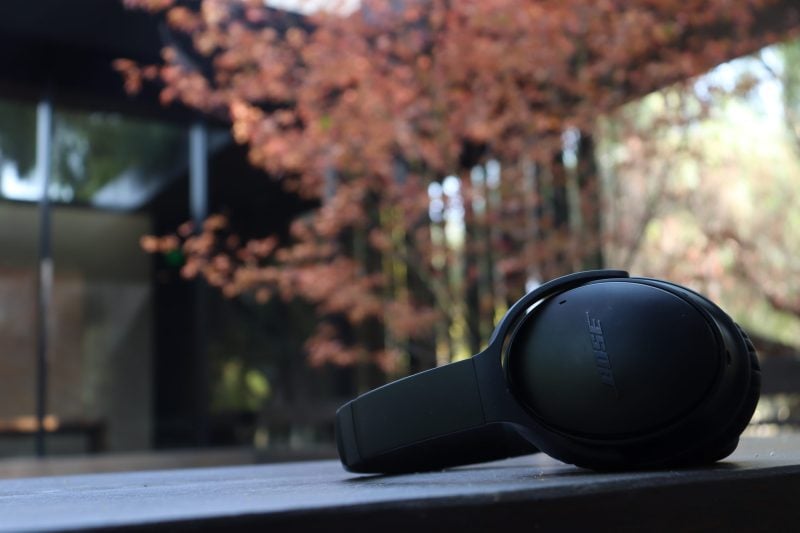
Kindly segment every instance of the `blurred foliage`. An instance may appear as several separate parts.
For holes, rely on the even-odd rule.
[[[793,41],[780,44],[776,49],[777,55],[783,61],[778,71],[769,67],[769,61],[762,56],[762,61],[765,66],[781,84],[782,90],[782,100],[784,112],[784,118],[787,132],[794,143],[794,147],[798,155],[800,155],[800,41]]]
[[[130,91],[149,81],[161,84],[163,102],[177,101],[230,120],[235,139],[249,147],[251,162],[282,182],[286,189],[320,204],[293,222],[288,243],[270,237],[243,243],[224,217],[211,217],[198,234],[179,229],[175,235],[142,239],[146,250],[165,253],[180,246],[187,259],[183,269],[187,277],[201,276],[229,296],[254,294],[257,300],[302,298],[316,305],[320,326],[306,344],[312,364],[372,363],[399,373],[470,355],[486,344],[494,321],[523,291],[558,274],[611,262],[602,253],[637,267],[658,225],[649,222],[665,213],[661,200],[692,199],[707,181],[696,158],[702,146],[692,134],[708,117],[713,104],[730,92],[746,92],[746,78],[734,88],[714,87],[693,94],[688,80],[721,63],[797,33],[798,4],[793,0],[596,2],[587,0],[410,0],[406,2],[367,0],[349,12],[319,11],[304,19],[266,8],[261,0],[182,2],[167,0],[125,0],[125,4],[159,13],[170,27],[163,65],[138,65],[122,58],[115,63]],[[605,167],[630,166],[607,172],[611,201],[629,204],[606,221],[595,155],[598,140],[616,154]],[[690,265],[706,273],[702,247],[687,239],[682,245],[697,249]],[[664,87],[672,87],[631,106],[623,105]],[[638,180],[619,177],[638,168]],[[683,161],[679,172],[671,161]]]
[[[796,123],[800,123],[800,42],[795,41],[784,43],[776,48],[783,61],[784,68],[782,69],[783,97],[784,104],[792,119]]]
[[[262,408],[264,401],[270,396],[271,388],[265,374],[253,368],[246,368],[242,361],[235,358],[227,358],[222,364],[220,375],[215,381],[212,393],[211,406],[212,412],[224,412],[244,410],[257,412]]]
[[[796,252],[800,247],[800,156],[793,131],[799,126],[794,111],[800,86],[799,42],[795,41],[767,49],[752,57],[740,59],[687,84],[664,90],[620,108],[603,121],[599,155],[605,178],[609,209],[606,216],[609,260],[644,275],[667,278],[686,284],[714,298],[752,332],[800,348],[800,261]]]

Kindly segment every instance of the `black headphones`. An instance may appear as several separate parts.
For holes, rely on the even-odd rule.
[[[747,335],[719,307],[701,295],[679,285],[655,279],[631,278],[625,271],[603,270],[575,273],[545,283],[515,303],[496,327],[486,350],[472,357],[402,379],[364,394],[341,407],[336,414],[337,445],[342,462],[348,471],[367,473],[394,473],[430,470],[499,459],[542,451],[566,463],[599,470],[659,468],[711,463],[732,453],[757,404],[760,387],[760,373],[755,350]]]

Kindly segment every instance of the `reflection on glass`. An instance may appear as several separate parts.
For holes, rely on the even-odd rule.
[[[185,168],[186,154],[185,129],[158,123],[132,119],[114,114],[71,112],[62,111],[56,114],[54,141],[54,199],[66,202],[88,203],[100,207],[128,209],[140,207]]]
[[[40,188],[33,177],[35,164],[36,138],[36,109],[34,104],[28,103],[0,100],[0,197],[12,199],[27,200],[36,200],[39,195]]]
[[[186,137],[185,128],[152,121],[134,119],[116,114],[76,111],[56,111],[53,144],[53,175],[49,193],[52,200],[58,203],[74,203],[114,209],[138,209],[186,169]],[[41,189],[40,177],[35,173],[35,104],[0,99],[0,197],[20,201],[38,201]]]

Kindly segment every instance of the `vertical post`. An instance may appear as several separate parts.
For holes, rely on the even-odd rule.
[[[207,161],[208,155],[208,135],[206,126],[201,123],[196,123],[190,127],[190,159],[189,163],[190,175],[190,212],[194,225],[199,228],[208,215],[208,165]]]
[[[50,305],[53,286],[53,267],[51,239],[51,224],[49,194],[51,171],[51,159],[53,108],[51,99],[47,96],[37,105],[36,148],[36,169],[41,185],[41,193],[39,207],[39,258],[38,265],[36,315],[37,319],[36,362],[36,408],[37,430],[35,440],[35,449],[37,457],[43,457],[46,453],[45,432],[44,428],[47,406],[48,370],[48,342]]]
[[[526,156],[521,160],[521,174],[525,213],[525,235],[528,243],[535,243],[542,239],[539,223],[543,215],[542,199],[537,164]],[[535,289],[542,281],[541,268],[542,258],[537,255],[534,261],[529,260],[526,270],[525,291],[527,293]]]
[[[208,320],[207,313],[207,287],[202,279],[195,280],[193,309],[194,317],[194,329],[193,350],[195,359],[194,386],[194,409],[195,441],[198,446],[208,445],[209,435],[209,365],[207,347],[208,338],[207,333]],[[201,231],[202,225],[208,214],[208,132],[204,124],[198,123],[191,126],[189,133],[189,185],[190,215],[197,232]]]
[[[474,292],[477,305],[475,309],[475,319],[476,327],[472,334],[477,341],[473,347],[475,354],[484,349],[489,341],[494,325],[493,318],[494,296],[492,292],[492,249],[490,241],[488,217],[488,188],[486,182],[486,168],[482,165],[476,165],[471,169],[470,178],[473,194],[471,206],[473,214],[474,237],[479,246],[477,253],[472,255],[476,265],[478,274]]]
[[[490,224],[488,237],[490,253],[492,260],[492,272],[494,303],[493,325],[499,322],[505,314],[508,308],[508,292],[504,275],[501,270],[499,257],[501,253],[503,236],[502,231],[498,224]],[[502,200],[501,180],[502,167],[499,161],[492,159],[486,163],[486,178],[488,219],[502,215]]]
[[[602,269],[604,264],[603,241],[603,220],[601,187],[598,168],[596,159],[594,139],[589,132],[581,131],[579,134],[577,152],[577,183],[579,190],[581,206],[584,206],[584,212],[587,213],[584,223],[581,228],[581,235],[584,240],[583,246],[588,252],[582,262],[582,269]]]

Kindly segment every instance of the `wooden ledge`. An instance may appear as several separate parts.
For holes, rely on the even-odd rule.
[[[496,531],[502,528],[548,529],[592,531],[762,530],[791,531],[800,519],[800,434],[744,439],[736,453],[723,463],[701,469],[599,474],[565,465],[540,455],[445,471],[401,476],[355,476],[344,471],[336,461],[36,478],[0,481],[0,531],[114,529],[125,530],[326,531],[375,529],[381,533],[397,531]]]

